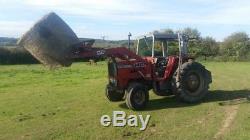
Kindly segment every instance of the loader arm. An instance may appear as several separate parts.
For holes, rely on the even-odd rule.
[[[90,45],[90,46],[81,45],[77,45],[77,47],[75,47],[73,51],[73,55],[72,58],[85,59],[94,59],[110,57],[115,57],[124,60],[128,60],[135,59],[139,61],[145,61],[144,59],[128,49],[124,47],[110,48],[95,48]]]

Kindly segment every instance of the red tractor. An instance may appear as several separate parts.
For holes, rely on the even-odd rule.
[[[144,36],[138,38],[137,43],[136,51],[134,52],[127,48],[116,48],[104,49],[92,48],[90,43],[87,41],[75,50],[75,57],[80,58],[106,57],[108,57],[108,79],[109,81],[106,88],[106,96],[111,101],[121,101],[125,99],[128,108],[135,110],[141,110],[145,108],[149,99],[149,90],[153,89],[153,91],[156,95],[163,96],[174,95],[182,101],[190,103],[199,102],[208,92],[209,85],[212,81],[211,74],[202,64],[194,61],[194,59],[188,56],[188,51],[187,46],[189,39],[188,35],[179,34],[161,34],[157,33]],[[172,43],[179,45],[178,55],[169,55],[168,52]]]
[[[180,34],[151,34],[138,38],[137,47],[135,52],[123,47],[119,48],[108,48],[110,49],[94,48],[91,47],[95,40],[87,40],[79,43],[79,39],[73,31],[59,16],[52,12],[45,16],[40,20],[27,32],[22,36],[18,42],[18,44],[26,49],[36,58],[45,65],[53,67],[58,65],[63,66],[70,66],[73,58],[87,59],[88,58],[108,57],[108,72],[109,82],[106,89],[106,96],[111,101],[120,101],[125,99],[128,107],[135,110],[141,110],[145,107],[149,99],[148,90],[153,89],[154,93],[161,96],[165,96],[173,94],[180,100],[191,103],[199,101],[207,94],[210,82],[212,82],[211,73],[207,70],[201,64],[194,61],[194,59],[188,56],[188,50],[187,45],[190,38],[186,35]],[[177,55],[171,55],[170,50],[173,43],[180,48],[177,51]],[[130,47],[130,38],[131,34],[129,34],[129,45]]]

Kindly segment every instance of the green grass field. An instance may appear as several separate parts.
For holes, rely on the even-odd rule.
[[[22,65],[0,66],[0,139],[69,139],[118,139],[154,139],[177,140],[211,140],[217,135],[217,139],[234,140],[250,140],[250,103],[246,100],[234,102],[237,98],[244,98],[250,95],[250,63],[222,63],[208,62],[203,64],[212,72],[213,78],[213,83],[210,89],[210,93],[202,103],[198,104],[186,104],[178,102],[172,97],[159,97],[150,92],[150,100],[149,105],[145,111],[136,112],[127,109],[124,102],[110,103],[104,95],[105,86],[107,82],[106,63],[100,63],[96,66],[90,66],[83,63],[76,63],[72,67],[51,71],[48,70],[41,65]],[[136,127],[133,128],[129,127],[122,128],[118,127],[103,127],[100,123],[100,117],[104,114],[112,115],[113,110],[120,110],[124,111],[128,114],[140,114],[145,115],[150,114],[151,118],[148,126],[145,131],[141,131]],[[229,114],[235,114],[234,116]]]

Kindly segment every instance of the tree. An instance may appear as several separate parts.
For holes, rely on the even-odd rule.
[[[211,37],[204,37],[206,38],[202,38],[201,43],[201,50],[200,54],[205,56],[205,61],[206,59],[206,57],[210,56],[214,56],[218,55],[219,51],[219,46],[215,39],[214,39]]]
[[[168,28],[166,29],[164,29],[160,31],[161,33],[174,34],[174,31],[172,29]]]
[[[150,32],[154,34],[160,33],[158,30],[154,30],[153,32]]]
[[[245,57],[249,52],[250,50],[250,44],[248,35],[244,32],[236,32],[227,37],[224,41],[221,46],[221,53],[224,55],[233,57],[237,59],[238,60]]]
[[[168,28],[164,29],[158,30],[154,30],[153,32],[150,32],[156,34],[159,33],[163,33],[170,34],[174,34],[174,31],[172,29]]]
[[[179,32],[180,33],[188,35],[190,38],[194,38],[199,39],[201,38],[201,34],[197,29],[188,27],[186,28],[185,28],[182,30],[177,31],[177,34]]]
[[[196,40],[190,40],[188,46],[188,48],[190,55],[197,57],[198,57],[200,53],[202,48],[201,47],[201,34],[197,29],[188,27],[186,28],[185,28],[182,30],[177,31],[177,33],[181,33],[189,36],[189,38],[193,38]]]

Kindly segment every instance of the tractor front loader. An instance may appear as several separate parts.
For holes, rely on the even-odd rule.
[[[28,50],[43,63],[47,64],[51,62],[68,66],[73,59],[91,59],[103,57],[108,58],[108,82],[105,94],[110,101],[121,101],[125,99],[128,108],[135,110],[141,110],[145,108],[149,100],[149,90],[152,89],[155,94],[161,96],[175,95],[179,100],[190,103],[201,101],[208,92],[209,85],[212,81],[211,74],[203,65],[197,62],[188,55],[188,49],[187,45],[189,40],[189,36],[182,34],[151,34],[140,37],[137,40],[137,46],[135,52],[123,47],[102,49],[103,48],[93,48],[91,45],[93,44],[93,40],[86,40],[82,42],[78,41],[72,31],[66,25],[67,31],[63,26],[60,19],[52,12],[52,16],[56,16],[57,22],[52,20],[56,18],[49,15],[44,19],[40,21],[20,39],[20,45],[25,47]],[[176,43],[179,48],[178,49],[177,55],[169,55],[169,49],[172,43]],[[64,51],[59,50],[60,45],[64,47]],[[58,50],[62,55],[58,55],[54,57]],[[58,21],[62,26],[56,26]],[[41,59],[40,56],[44,56]]]

